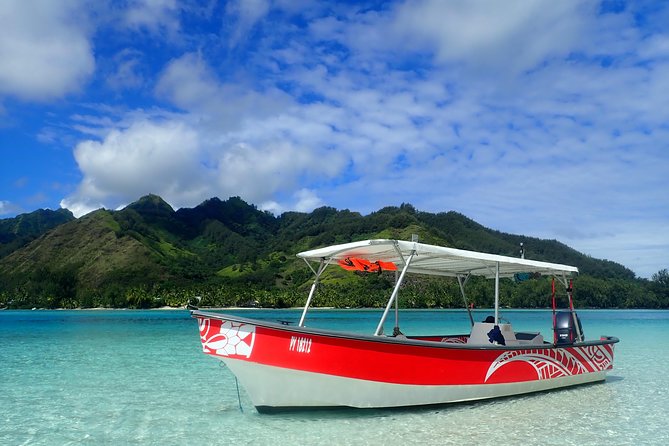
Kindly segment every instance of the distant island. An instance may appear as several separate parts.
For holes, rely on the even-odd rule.
[[[303,305],[313,276],[304,263],[294,256],[297,252],[325,245],[375,238],[409,239],[416,233],[426,243],[512,256],[518,255],[519,244],[523,242],[528,258],[577,266],[580,271],[575,288],[575,301],[580,308],[669,308],[669,274],[666,269],[659,271],[649,280],[636,278],[633,272],[620,264],[587,256],[557,241],[504,233],[487,228],[456,212],[430,213],[417,211],[411,204],[384,208],[365,216],[356,212],[323,207],[308,213],[290,212],[275,216],[235,197],[224,200],[212,198],[195,207],[175,210],[159,196],[148,195],[118,211],[98,210],[77,219],[67,210],[39,210],[0,221],[0,308],[133,308],[182,307],[195,298],[207,306],[243,306],[281,308]],[[371,274],[345,272],[339,268],[330,268],[324,276],[314,305],[339,308],[379,307],[385,304],[394,279],[393,273]],[[462,302],[457,281],[425,279],[408,281],[400,296],[400,305],[409,308],[443,308],[460,307]],[[550,284],[547,278],[513,282],[500,297],[502,304],[509,307],[544,308],[549,306]],[[489,282],[473,280],[468,286],[468,298],[478,307],[491,307],[493,297]]]

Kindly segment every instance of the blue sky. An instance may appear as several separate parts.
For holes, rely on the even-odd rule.
[[[0,219],[41,208],[67,207],[79,216],[98,208],[117,209],[150,192],[163,196],[174,208],[195,206],[207,198],[236,196],[276,214],[289,210],[309,211],[323,205],[366,213],[407,202],[426,212],[458,211],[486,226],[501,231],[558,240],[592,256],[622,263],[643,278],[669,266],[669,6],[666,2],[531,1],[458,1],[322,2],[291,0],[202,1],[150,0],[107,1],[103,0],[2,0],[0,12]]]

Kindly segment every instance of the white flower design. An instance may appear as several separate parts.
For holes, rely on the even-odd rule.
[[[249,358],[252,351],[255,335],[255,326],[241,323],[236,323],[229,321],[223,321],[220,326],[220,330],[216,331],[215,327],[211,327],[211,321],[207,319],[200,320],[200,327],[203,349],[206,353],[213,353],[223,356],[241,356]]]

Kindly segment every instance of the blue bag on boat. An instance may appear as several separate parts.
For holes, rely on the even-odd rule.
[[[495,343],[501,345],[506,345],[505,343],[505,339],[498,325],[495,325],[492,330],[487,333],[489,340],[491,343]]]

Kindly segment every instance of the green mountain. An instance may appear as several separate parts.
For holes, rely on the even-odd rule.
[[[0,219],[0,258],[4,257],[10,253],[26,245],[49,230],[53,228],[69,221],[74,220],[73,214],[67,209],[60,209],[56,211],[41,209],[30,213],[20,215],[14,218]]]
[[[586,256],[559,242],[503,233],[489,229],[460,214],[452,212],[434,214],[418,211],[409,204],[385,208],[366,216],[346,210],[323,207],[308,213],[289,212],[276,217],[234,197],[224,201],[214,197],[193,208],[174,209],[158,196],[148,195],[119,211],[98,210],[76,220],[69,211],[42,211],[0,221],[3,255],[0,259],[0,307],[151,307],[163,305],[181,306],[196,295],[207,305],[255,305],[281,307],[301,304],[311,278],[308,268],[295,256],[296,252],[324,245],[373,238],[409,239],[417,233],[424,242],[513,256],[518,255],[519,245],[523,241],[527,258],[577,265],[582,273],[576,299],[585,306],[668,306],[669,300],[657,286],[635,278],[633,273],[622,265]],[[333,268],[326,273],[317,305],[348,306],[383,306],[393,279],[390,274],[367,277]],[[418,307],[447,307],[461,304],[456,282],[439,285],[427,279],[410,282],[403,294],[403,305]],[[548,281],[529,284],[513,284],[510,294],[503,296],[509,306],[546,306]],[[477,305],[489,305],[491,294],[487,284],[474,282],[470,287]]]

